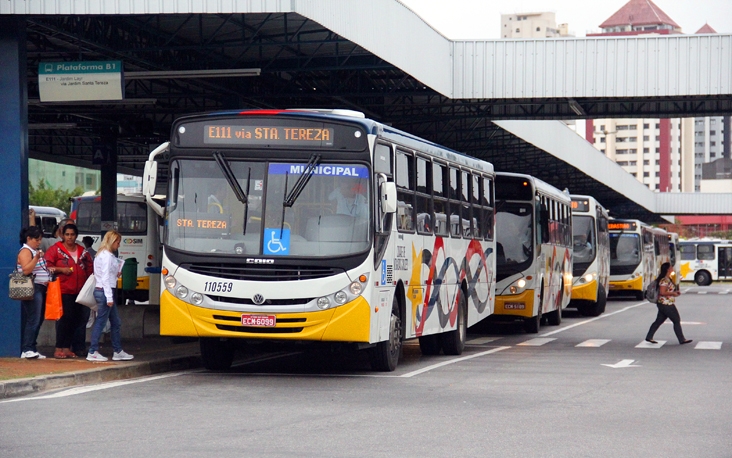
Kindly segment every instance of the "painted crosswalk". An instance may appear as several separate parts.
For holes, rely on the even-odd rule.
[[[533,338],[528,340],[522,341],[512,345],[523,347],[540,347],[548,344],[566,342],[555,338]],[[505,345],[506,337],[488,336],[486,337],[478,337],[468,340],[465,344],[474,346],[492,344],[498,341]],[[600,348],[612,342],[612,339],[588,339],[581,342],[574,344],[574,347],[581,348]],[[695,344],[694,349],[701,350],[721,350],[723,345],[723,341],[699,341]],[[656,344],[643,340],[633,347],[641,349],[660,349],[670,342],[666,340],[657,340]],[[670,345],[676,345],[675,339]],[[693,325],[699,323],[689,323]]]
[[[521,346],[542,346],[553,341],[558,340],[555,338],[535,338],[518,344],[516,345]]]
[[[577,347],[581,347],[598,348],[611,341],[608,339],[590,339],[575,345]]]

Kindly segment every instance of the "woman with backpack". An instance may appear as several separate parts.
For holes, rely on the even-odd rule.
[[[668,262],[662,264],[659,275],[655,281],[658,286],[658,295],[657,306],[658,312],[656,320],[651,325],[645,340],[650,343],[659,343],[653,339],[655,333],[667,318],[673,322],[674,331],[678,339],[680,344],[686,344],[693,341],[684,337],[680,322],[680,316],[675,304],[675,297],[679,296],[680,292],[677,286],[670,277],[671,271],[671,264]]]

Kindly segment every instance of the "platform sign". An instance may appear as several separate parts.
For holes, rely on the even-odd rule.
[[[124,99],[124,90],[122,74],[122,61],[83,61],[81,62],[43,62],[39,64],[39,89],[41,102],[120,100]]]

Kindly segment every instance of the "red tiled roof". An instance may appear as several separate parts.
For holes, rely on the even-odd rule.
[[[706,24],[694,33],[699,34],[715,34],[718,32],[712,28],[708,23],[704,23]]]
[[[673,20],[650,0],[631,0],[599,26],[602,28],[608,28],[617,26],[634,25],[651,25],[664,24],[673,26],[675,28],[681,28]]]

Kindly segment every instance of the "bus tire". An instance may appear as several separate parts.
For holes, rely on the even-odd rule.
[[[702,271],[697,272],[694,278],[695,283],[699,286],[707,286],[711,284],[712,282],[711,275],[706,271],[702,270]]]
[[[200,343],[201,357],[205,368],[209,370],[218,371],[224,371],[230,369],[233,362],[235,351],[235,346],[233,341],[229,340],[224,340],[217,338],[200,338]]]
[[[599,285],[598,287],[597,298],[597,302],[599,311],[599,315],[600,314],[604,313],[606,309],[607,299],[607,293],[605,290],[603,285]]]
[[[560,325],[562,320],[562,314],[561,303],[558,309],[556,310],[547,314],[547,321],[549,325],[556,326]]]
[[[390,372],[395,370],[398,364],[402,349],[402,332],[399,303],[395,295],[393,301],[390,319],[389,332],[389,338],[385,341],[377,343],[376,346],[370,349],[370,363],[373,370],[383,372]]]
[[[426,356],[437,355],[440,353],[441,347],[440,337],[437,333],[432,335],[422,336],[418,338],[421,353]]]
[[[460,290],[459,294],[458,311],[456,329],[443,334],[442,335],[442,348],[445,355],[460,355],[464,350],[467,332],[467,303],[464,292]]]
[[[524,329],[526,333],[534,334],[538,333],[541,325],[542,317],[542,312],[544,292],[544,285],[542,281],[539,302],[538,313],[536,316],[524,319]]]

